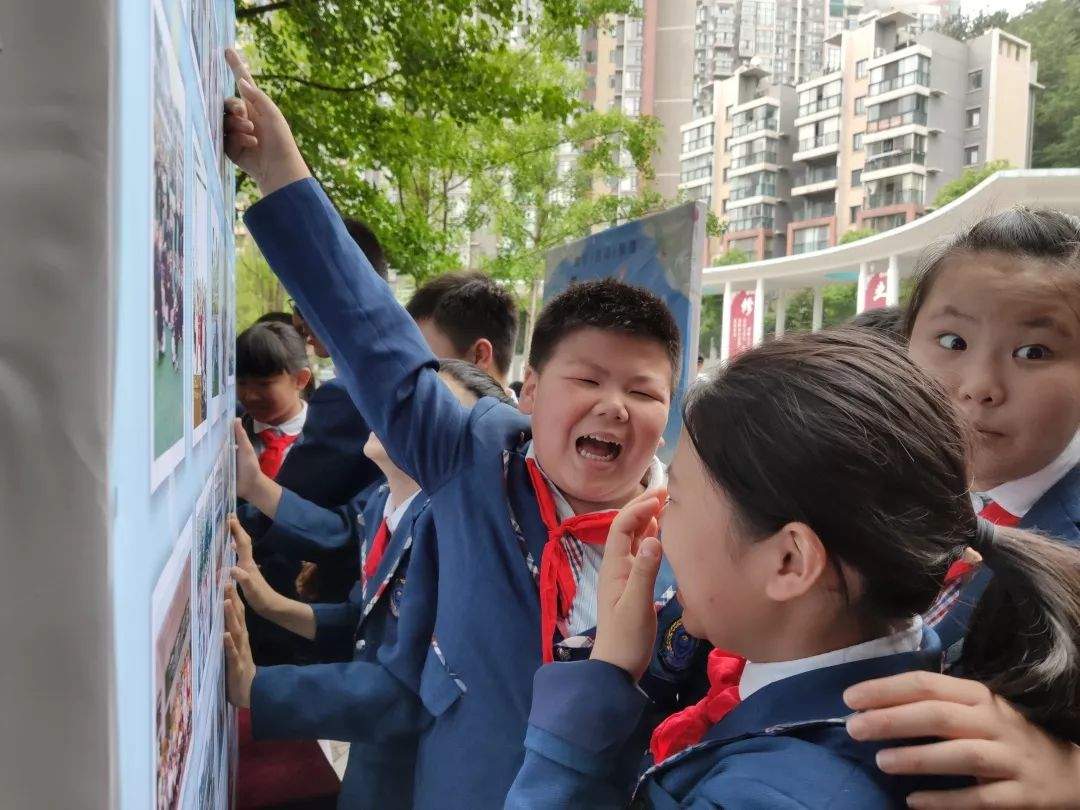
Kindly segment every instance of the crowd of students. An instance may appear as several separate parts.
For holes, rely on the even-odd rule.
[[[354,238],[304,164],[284,118],[230,51],[242,98],[226,102],[226,151],[263,193],[245,216],[248,229],[296,304],[296,323],[320,355],[333,358],[339,377],[302,402],[306,380],[296,333],[259,323],[238,338],[238,395],[249,416],[237,426],[237,492],[246,502],[231,526],[239,560],[225,604],[228,697],[249,712],[255,736],[349,741],[340,808],[754,807],[1066,807],[1080,795],[1080,340],[1080,221],[1058,212],[1016,208],[988,218],[926,250],[908,308],[870,315],[845,328],[785,337],[750,350],[696,383],[681,406],[684,427],[669,470],[656,459],[682,355],[678,328],[661,301],[643,289],[612,280],[577,285],[548,303],[537,318],[520,393],[511,398],[506,380],[517,327],[513,300],[483,274],[458,274],[431,281],[402,309],[387,286],[381,251]],[[316,405],[327,386],[340,419],[318,416]]]

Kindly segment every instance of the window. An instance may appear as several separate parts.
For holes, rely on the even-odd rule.
[[[862,184],[861,179],[862,169],[856,169],[851,172],[851,182],[850,184],[852,188],[860,187]]]
[[[964,148],[964,166],[972,166],[979,163],[979,146],[975,145],[976,146],[969,146]]]
[[[853,136],[853,150],[861,150],[863,147],[863,137],[864,133],[855,133]]]
[[[725,116],[727,121],[730,121],[732,117],[732,109],[733,105],[729,105],[726,107]]]
[[[981,123],[981,108],[972,108],[966,110],[965,117],[965,125],[968,129],[980,127]]]
[[[968,73],[968,91],[974,91],[982,88],[982,70],[977,70]]]
[[[865,96],[860,96],[855,99],[854,106],[854,113],[857,115],[861,115],[865,113]]]
[[[861,206],[856,205],[849,208],[849,213],[850,221],[853,225],[857,222],[858,216]]]
[[[868,59],[863,59],[856,62],[856,78],[863,78],[867,76],[868,70]]]

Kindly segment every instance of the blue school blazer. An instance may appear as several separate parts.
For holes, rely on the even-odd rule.
[[[337,806],[344,808],[411,808],[417,740],[432,719],[418,698],[420,672],[432,634],[434,603],[428,583],[436,577],[435,536],[427,501],[422,493],[415,498],[391,537],[375,576],[365,585],[358,582],[346,603],[313,605],[316,621],[316,643],[325,656],[337,658],[343,649],[352,651],[352,662],[258,668],[252,688],[251,713],[253,734],[257,738],[335,739],[352,743]],[[384,489],[372,500],[366,512],[369,545],[380,520],[387,493]],[[422,587],[409,588],[414,578]]]
[[[427,650],[419,684],[420,698],[434,722],[423,734],[418,747],[414,801],[417,808],[483,808],[500,806],[522,762],[533,676],[541,663],[539,632],[538,564],[547,538],[524,460],[531,433],[529,419],[516,409],[487,397],[471,408],[463,407],[437,376],[438,364],[415,324],[348,235],[336,211],[314,180],[308,177],[272,193],[248,209],[246,223],[268,261],[329,350],[354,402],[395,463],[428,493],[436,526],[438,567],[434,640]],[[700,659],[705,647],[681,631],[677,602],[665,607],[649,681],[664,712],[700,696]]]
[[[1043,495],[1020,521],[1019,528],[1036,531],[1072,546],[1080,547],[1080,464],[1069,472]],[[963,674],[954,669],[962,653],[963,643],[975,608],[993,577],[993,571],[981,565],[964,588],[951,610],[935,627],[945,653],[945,666],[955,674]]]
[[[709,730],[701,742],[654,766],[650,757],[640,758],[648,740],[640,732],[647,699],[624,671],[605,662],[588,661],[544,667],[536,675],[525,762],[504,804],[508,808],[683,808],[710,808],[789,810],[812,808],[871,810],[904,806],[904,797],[914,789],[960,786],[961,780],[896,778],[877,769],[874,754],[891,743],[859,743],[846,732],[845,719],[850,713],[841,699],[844,689],[863,680],[919,669],[937,669],[941,647],[932,630],[926,630],[920,651],[842,664],[793,676],[764,687],[737,706]]]
[[[317,388],[308,401],[308,413],[300,439],[289,451],[276,478],[277,482],[306,500],[325,507],[343,504],[354,495],[382,478],[379,468],[361,452],[371,432],[350,398],[343,382],[334,378]]]

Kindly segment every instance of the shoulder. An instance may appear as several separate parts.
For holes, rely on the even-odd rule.
[[[707,800],[722,807],[831,808],[864,808],[893,806],[897,798],[871,775],[862,763],[844,756],[828,746],[791,736],[780,735],[754,737],[722,746],[714,754],[714,762],[708,773],[691,792],[692,796]],[[847,733],[840,727],[837,732]]]

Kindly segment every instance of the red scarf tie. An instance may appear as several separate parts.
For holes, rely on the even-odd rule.
[[[577,584],[562,540],[568,536],[580,542],[596,545],[604,544],[617,509],[574,516],[559,522],[555,501],[547,481],[533,459],[527,459],[526,463],[536,496],[541,518],[548,531],[548,539],[544,546],[541,559],[539,581],[542,657],[543,663],[552,663],[554,633],[559,619],[565,619],[569,614],[575,597]]]
[[[257,433],[258,437],[262,443],[263,449],[259,457],[260,468],[264,474],[271,478],[275,478],[281,468],[287,449],[298,439],[300,434],[290,436],[283,433],[274,428],[269,428]]]
[[[387,521],[385,517],[381,522],[374,537],[371,548],[366,557],[362,572],[364,582],[370,581],[376,573],[387,547],[390,534]]]
[[[719,722],[733,708],[740,702],[739,683],[745,664],[745,659],[720,650],[713,649],[707,658],[707,672],[710,684],[709,692],[701,701],[668,717],[657,726],[653,733],[650,744],[650,750],[656,764],[700,741],[712,726]]]

